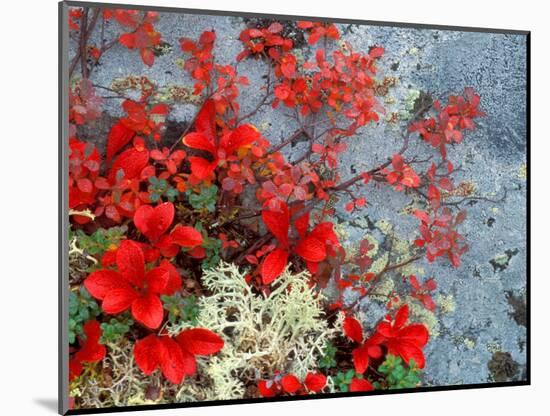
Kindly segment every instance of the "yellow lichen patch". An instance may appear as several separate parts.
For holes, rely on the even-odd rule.
[[[369,272],[373,273],[378,274],[385,268],[388,263],[388,259],[389,255],[387,252],[375,259],[369,268]]]
[[[463,342],[465,346],[469,349],[473,349],[475,346],[475,341],[471,339],[467,338],[464,338]]]
[[[380,281],[376,283],[375,295],[368,296],[370,299],[377,300],[383,302],[387,302],[389,297],[394,290],[395,284],[392,278],[387,277],[383,277]]]
[[[389,234],[393,229],[393,227],[392,223],[387,220],[383,219],[381,219],[375,223],[375,225],[381,232],[385,234]]]
[[[454,312],[456,307],[454,299],[454,297],[450,294],[446,296],[442,294],[438,294],[436,297],[435,302],[440,309],[442,313],[447,314],[452,313]]]
[[[518,179],[519,178],[523,180],[527,180],[527,166],[524,162],[519,168],[517,172]]]

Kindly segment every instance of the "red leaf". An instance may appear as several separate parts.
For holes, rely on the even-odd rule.
[[[107,140],[107,151],[106,156],[108,161],[121,149],[131,141],[135,134],[135,132],[127,127],[125,124],[120,121],[113,125],[109,133]]]
[[[151,334],[135,343],[133,355],[137,365],[145,375],[151,375],[160,364],[161,348],[160,342],[158,338],[155,334]]]
[[[175,384],[180,384],[183,380],[185,374],[184,355],[179,345],[171,338],[167,336],[163,336],[159,338],[161,346],[160,365],[162,373],[167,380]]]
[[[106,349],[104,345],[100,344],[99,340],[100,340],[102,333],[99,321],[91,320],[84,324],[83,331],[86,338],[81,343],[81,348],[75,355],[76,359],[80,361],[91,362],[99,362],[106,356]]]
[[[352,340],[357,343],[363,343],[363,338],[362,327],[358,320],[350,316],[346,316],[343,322],[343,328],[344,334]]]
[[[191,166],[191,171],[195,177],[201,180],[205,179],[212,174],[217,166],[218,161],[211,162],[201,157],[197,157],[193,156],[188,158]]]
[[[324,244],[331,244],[337,246],[339,245],[339,241],[334,229],[333,223],[329,222],[320,223],[314,227],[310,234],[310,236],[314,237],[320,241]]]
[[[180,346],[180,349],[182,353],[183,359],[183,366],[184,374],[188,376],[191,376],[195,374],[196,370],[197,363],[196,362],[195,356]]]
[[[429,337],[429,333],[426,327],[422,324],[411,324],[404,328],[399,331],[398,336],[400,341],[404,341],[411,342],[419,346],[423,346],[427,344]]]
[[[320,373],[308,373],[305,378],[304,383],[306,387],[310,392],[319,393],[325,387],[327,379],[326,376]]]
[[[168,230],[173,221],[175,212],[174,205],[170,202],[165,202],[153,208],[149,205],[141,205],[136,211],[134,215],[134,223],[140,232],[147,236],[151,241],[155,241]]]
[[[306,236],[309,224],[309,212],[306,213],[302,215],[294,221],[294,225],[300,237],[300,238],[304,238]]]
[[[109,172],[108,179],[112,184],[124,179],[134,179],[140,176],[141,172],[147,164],[149,159],[149,152],[145,149],[140,151],[133,147],[122,152],[114,162]]]
[[[287,204],[283,202],[279,204],[279,211],[268,209],[262,209],[262,218],[265,224],[268,229],[279,241],[279,242],[285,246],[288,244],[288,235],[290,224],[290,215]]]
[[[119,36],[119,42],[124,46],[132,50],[135,46],[135,34],[133,33],[124,33]]]
[[[283,389],[286,393],[293,394],[298,391],[301,387],[301,383],[300,382],[296,376],[289,374],[291,375],[285,375],[281,380],[281,385]]]
[[[421,348],[413,343],[404,341],[400,341],[399,343],[391,344],[388,347],[388,353],[401,356],[404,362],[408,365],[412,359],[415,364],[419,369],[423,369],[425,365],[425,358]]]
[[[123,286],[127,286],[127,283],[118,272],[107,270],[99,270],[91,273],[84,281],[84,285],[90,295],[97,299],[102,300],[108,292],[115,288]]]
[[[170,276],[169,271],[162,267],[155,267],[147,272],[145,278],[146,285],[148,290],[154,293],[160,294],[164,292],[169,280]]]
[[[168,281],[166,285],[162,294],[168,295],[172,295],[179,290],[180,290],[182,285],[181,278],[176,268],[167,260],[163,259],[161,262],[159,267],[163,268],[164,270],[168,271],[169,276]]]
[[[181,332],[176,338],[177,341],[183,349],[194,355],[208,355],[217,353],[223,348],[224,342],[222,338],[210,330],[202,328],[196,328],[192,329],[188,329]]]
[[[211,142],[213,142],[216,135],[215,132],[215,115],[216,113],[215,104],[213,100],[210,99],[205,102],[203,106],[197,115],[195,123],[195,127],[197,131],[205,135],[206,138]]]
[[[350,385],[350,391],[353,392],[365,392],[374,390],[374,388],[370,382],[368,381],[369,380],[356,378],[354,377],[351,382]]]
[[[157,294],[149,293],[135,299],[132,303],[131,311],[134,318],[139,322],[151,329],[155,329],[159,327],[162,322],[164,316],[164,312],[162,303]]]
[[[317,263],[323,261],[326,257],[326,250],[325,245],[319,240],[310,234],[310,235],[303,239],[299,241],[299,242],[295,249],[296,254],[297,254],[305,260],[311,262]]]
[[[201,233],[194,228],[189,226],[178,225],[171,233],[170,236],[175,244],[188,248],[196,247],[201,245],[203,241]]]
[[[238,127],[234,130],[228,136],[224,136],[221,143],[222,147],[226,150],[226,154],[229,155],[240,148],[251,144],[257,140],[261,136],[258,130],[253,126],[249,124],[245,124]]]
[[[150,48],[142,48],[141,50],[140,48],[140,53],[142,60],[146,65],[150,67],[154,64],[155,56],[153,52]]]
[[[115,288],[110,290],[105,296],[102,303],[102,310],[109,314],[117,314],[122,312],[128,309],[132,304],[135,299],[139,296],[137,292],[128,285],[127,286]]]
[[[369,50],[369,56],[374,59],[379,58],[384,54],[384,48],[382,47],[375,47]]]
[[[409,310],[408,305],[403,305],[398,311],[395,316],[394,325],[395,328],[398,329],[405,325],[408,319],[409,314]]]
[[[203,150],[208,152],[213,155],[217,154],[216,153],[216,147],[213,142],[208,139],[204,134],[197,132],[192,132],[183,137],[182,142],[187,146],[194,149]]]
[[[276,385],[270,380],[268,381],[264,380],[260,380],[258,383],[258,389],[260,393],[263,397],[274,397],[276,394]]]
[[[144,254],[140,246],[136,242],[129,240],[123,240],[121,243],[116,255],[116,260],[117,266],[122,276],[129,282],[133,283],[138,286],[141,286],[144,278],[145,268],[145,261]]]
[[[263,261],[261,268],[262,281],[266,285],[268,285],[281,275],[285,268],[288,260],[288,251],[281,248],[277,248],[267,255]]]
[[[352,353],[353,360],[356,372],[360,374],[364,373],[368,367],[369,363],[369,359],[368,348],[363,345],[353,350]]]

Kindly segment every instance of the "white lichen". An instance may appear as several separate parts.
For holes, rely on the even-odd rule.
[[[198,319],[197,326],[208,328],[223,337],[225,344],[219,355],[210,358],[204,366],[199,360],[199,365],[211,381],[211,388],[207,395],[209,399],[225,400],[244,397],[247,382],[273,376],[276,371],[290,372],[301,378],[305,377],[306,373],[316,368],[318,358],[322,355],[324,346],[336,334],[336,330],[328,327],[321,304],[323,297],[309,286],[309,275],[306,271],[294,275],[287,269],[274,283],[272,292],[268,295],[256,294],[245,279],[246,273],[242,272],[233,264],[222,263],[216,268],[207,270],[202,277],[203,284],[212,294],[202,297],[199,303],[200,313]],[[169,327],[168,331],[175,334],[184,329],[187,324],[183,323]]]

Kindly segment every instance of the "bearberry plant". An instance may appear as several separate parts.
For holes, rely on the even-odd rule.
[[[422,383],[422,370],[430,359],[423,354],[431,332],[412,308],[438,309],[432,297],[438,277],[424,279],[409,271],[414,262],[448,262],[457,269],[469,245],[460,230],[467,213],[461,208],[472,195],[463,193],[455,174],[453,153],[483,115],[478,94],[470,87],[447,97],[423,94],[404,101],[401,114],[389,114],[380,95],[394,85],[378,68],[386,53],[382,44],[363,51],[344,39],[345,25],[314,21],[241,20],[242,30],[232,34],[240,43],[241,51],[225,62],[215,53],[225,46],[215,28],[182,36],[178,45],[167,45],[157,27],[160,14],[126,9],[71,8],[69,24],[74,47],[70,57],[69,131],[70,297],[70,383],[75,408],[225,398],[214,387],[238,382],[241,398],[273,397],[416,387]],[[277,316],[277,309],[259,307],[262,325],[280,321],[281,339],[277,359],[252,347],[258,343],[231,329],[236,307],[220,308],[221,317],[200,308],[226,302],[221,283],[215,292],[204,282],[204,273],[213,273],[223,262],[244,272],[247,289],[230,293],[234,299],[246,295],[258,302],[283,299],[288,316],[294,316],[291,296],[297,285],[284,283],[289,273],[307,277],[307,286],[323,309],[311,319],[324,321],[322,342],[301,357],[299,369],[282,363],[293,361],[302,342],[312,335],[284,330],[295,324]],[[341,212],[366,216],[372,208],[369,195],[382,189],[409,196],[414,202],[403,211],[418,223],[417,233],[402,241],[390,231],[383,246],[367,234],[354,246],[347,240],[336,215]],[[138,54],[145,68],[154,67],[167,48],[174,57],[172,70],[185,84],[166,86],[139,73],[104,86],[96,83],[94,72],[116,52]],[[393,136],[386,139],[400,145],[373,165],[350,176],[341,164],[352,143],[369,140],[369,128],[379,123],[393,123]],[[266,133],[261,124],[278,112],[297,129],[282,139]],[[258,102],[242,92],[250,85],[246,62],[254,62],[265,70]],[[257,368],[225,373],[222,384],[218,370],[230,362],[237,344],[241,355],[259,363]],[[175,107],[183,101],[195,107],[193,118],[178,124],[177,133],[168,128]],[[388,311],[378,321],[366,320],[360,306],[366,301],[381,302]],[[106,102],[121,107],[117,118],[105,115]],[[388,279],[396,283],[387,291]]]

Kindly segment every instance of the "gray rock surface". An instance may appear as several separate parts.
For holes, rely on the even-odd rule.
[[[457,178],[473,182],[479,194],[495,201],[507,192],[503,203],[479,201],[468,206],[468,219],[461,229],[471,247],[457,270],[441,259],[432,264],[421,264],[424,273],[418,273],[421,280],[434,275],[438,283],[439,307],[436,313],[437,336],[433,336],[427,348],[426,384],[449,385],[494,381],[499,362],[492,360],[497,352],[507,352],[518,365],[507,366],[506,380],[524,378],[526,328],[524,303],[526,280],[526,187],[524,172],[526,144],[526,45],[524,36],[513,35],[341,25],[345,39],[351,42],[356,50],[367,51],[372,45],[383,45],[386,51],[381,63],[381,74],[396,77],[398,83],[390,92],[396,103],[387,105],[391,111],[398,111],[410,89],[428,91],[441,98],[451,93],[460,93],[466,85],[479,92],[487,117],[481,120],[479,129],[467,135],[462,145],[451,150],[450,157],[462,169]],[[204,30],[215,29],[217,34],[216,53],[218,63],[232,63],[242,47],[237,38],[244,25],[242,18],[168,14],[161,14],[157,27],[172,50],[157,59],[150,69],[142,63],[138,53],[117,45],[109,51],[93,74],[93,83],[108,86],[114,78],[143,74],[160,85],[178,84],[191,85],[191,81],[174,62],[181,57],[178,40],[182,36],[195,37]],[[412,200],[408,195],[385,188],[377,189],[371,186],[362,191],[369,203],[368,208],[351,216],[339,206],[339,219],[345,222],[350,241],[359,241],[367,233],[382,239],[381,231],[369,229],[364,219],[366,214],[372,224],[383,218],[396,224],[395,234],[410,241],[416,234],[417,220],[396,213]],[[350,176],[383,161],[401,146],[398,127],[382,123],[368,126],[353,142],[341,161],[344,176]],[[242,112],[246,113],[260,101],[267,66],[264,62],[250,59],[239,64],[239,71],[250,77],[251,85],[242,90]],[[274,112],[264,107],[252,120],[273,143],[288,136],[296,128],[282,110]],[[375,300],[361,304],[368,327],[386,312]],[[169,116],[177,122],[189,122],[197,109],[191,104],[178,104]],[[120,115],[119,99],[110,99],[105,101],[105,111],[114,117]],[[413,152],[431,155],[432,150],[415,137]],[[109,40],[118,29],[108,23],[105,37]],[[297,144],[291,151],[301,155],[302,144]],[[312,52],[305,48],[303,52],[306,56]]]

